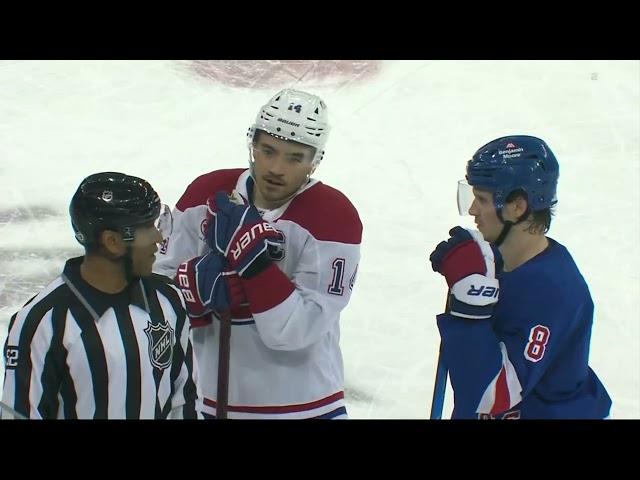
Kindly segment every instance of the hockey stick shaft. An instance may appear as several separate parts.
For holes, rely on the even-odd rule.
[[[448,370],[444,362],[443,347],[442,341],[441,340],[439,351],[433,394],[430,416],[430,419],[442,419],[442,414],[445,394],[447,381]]]
[[[216,419],[227,419],[228,401],[229,375],[230,346],[231,326],[231,316],[230,311],[223,311],[221,314],[221,321],[219,341],[218,375],[217,392],[217,398]]]
[[[439,350],[437,364],[430,415],[430,419],[441,419],[446,389],[448,370],[444,360],[443,343],[441,339]],[[449,312],[449,299],[450,291],[448,291],[445,306],[445,312]]]

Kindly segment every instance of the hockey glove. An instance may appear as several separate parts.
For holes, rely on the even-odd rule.
[[[212,250],[218,252],[226,257],[229,263],[229,269],[237,272],[240,277],[247,278],[253,276],[267,268],[272,263],[266,253],[269,244],[283,243],[282,234],[268,223],[262,219],[255,206],[244,203],[239,204],[237,200],[233,201],[225,192],[219,192],[212,198],[208,199],[207,206],[209,215],[207,233],[207,243]]]
[[[492,317],[493,307],[499,297],[499,283],[495,276],[495,265],[493,252],[489,243],[484,240],[480,232],[459,227],[452,228],[449,233],[451,237],[437,246],[430,256],[430,260],[434,271],[441,273],[445,277],[451,292],[449,300],[450,315],[473,319],[486,319]]]
[[[179,266],[175,282],[182,292],[186,302],[187,312],[190,318],[200,319],[213,311],[217,312],[230,310],[231,306],[230,293],[224,273],[226,266],[226,259],[215,252],[211,252],[201,257],[197,257],[183,263]]]

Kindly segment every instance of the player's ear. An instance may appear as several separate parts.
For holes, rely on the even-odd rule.
[[[100,243],[106,251],[108,253],[116,257],[118,257],[126,253],[126,247],[121,235],[117,232],[112,230],[105,230],[100,233],[99,238]]]
[[[528,207],[528,203],[527,199],[523,196],[518,195],[515,199],[514,202],[515,203],[514,208],[514,212],[516,216],[516,218],[519,218],[527,212]]]
[[[516,221],[522,217],[527,211],[528,205],[527,199],[522,195],[517,195],[513,200],[506,203],[504,205],[502,212],[503,217],[505,220]]]

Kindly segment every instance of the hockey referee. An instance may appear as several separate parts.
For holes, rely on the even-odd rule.
[[[201,402],[184,303],[181,293],[164,277],[151,273],[157,246],[172,230],[171,213],[148,182],[136,177],[114,172],[104,172],[92,175],[83,180],[73,197],[69,209],[75,237],[85,248],[85,255],[67,260],[62,273],[12,317],[4,350],[5,372],[2,400],[2,418],[57,419],[201,419]]]

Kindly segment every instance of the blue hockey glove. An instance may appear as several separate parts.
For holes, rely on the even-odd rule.
[[[217,312],[230,310],[230,294],[224,272],[227,263],[224,257],[215,252],[211,252],[201,257],[197,257],[183,263],[179,266],[175,282],[182,292],[186,302],[187,311],[190,318],[200,318],[213,311]]]
[[[256,274],[268,267],[271,262],[266,253],[270,244],[283,244],[283,235],[261,217],[255,206],[231,200],[225,192],[219,192],[207,201],[209,215],[207,233],[207,243],[211,249],[218,252],[227,258],[230,270],[236,271],[241,278],[248,278]]]

